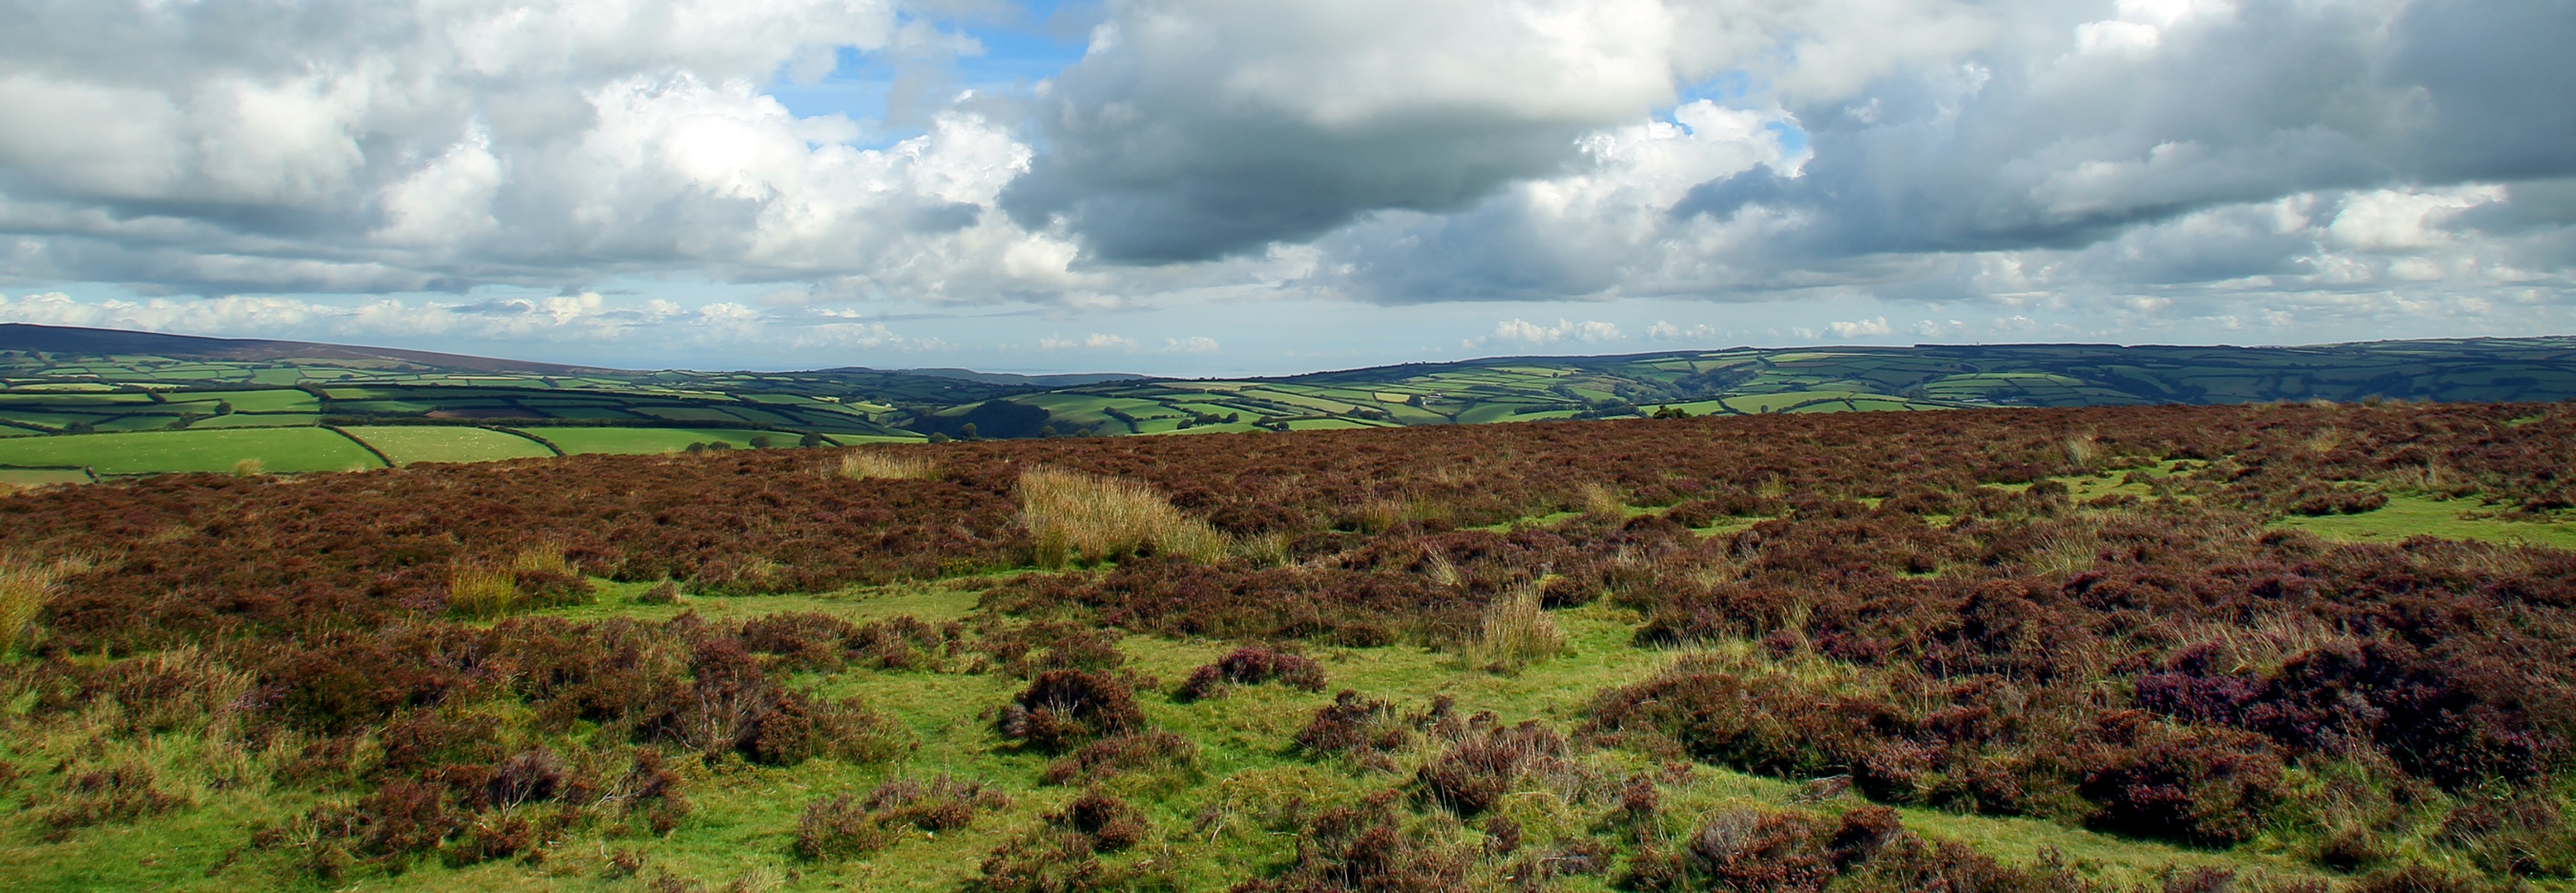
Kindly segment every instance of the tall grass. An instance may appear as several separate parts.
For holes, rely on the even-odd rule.
[[[1527,666],[1556,657],[1565,650],[1566,637],[1542,606],[1537,586],[1521,586],[1490,603],[1484,611],[1477,634],[1462,648],[1461,656],[1471,666],[1499,673],[1516,673]]]
[[[931,457],[899,455],[880,451],[852,451],[841,456],[839,471],[841,476],[853,479],[881,478],[888,479],[932,479],[938,475],[937,465]]]
[[[2077,468],[2091,470],[2099,457],[2100,448],[2096,436],[2090,433],[2071,436],[2064,442],[2063,447],[2070,465]]]
[[[1212,562],[1223,557],[1231,547],[1228,537],[1199,520],[1184,515],[1158,492],[1141,483],[1061,469],[1038,467],[1023,472],[1018,483],[1022,520],[1038,543],[1038,564],[1051,568],[1075,561],[1113,559],[1136,553],[1149,546],[1156,552]]]
[[[34,622],[53,586],[59,573],[55,567],[14,556],[0,555],[0,654],[14,649]]]
[[[1625,516],[1627,508],[1623,497],[1616,489],[1597,483],[1587,483],[1581,488],[1580,495],[1585,513],[1606,518],[1621,518]]]

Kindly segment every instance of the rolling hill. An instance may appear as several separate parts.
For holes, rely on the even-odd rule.
[[[1705,415],[2312,401],[2557,401],[2576,398],[2576,337],[2386,341],[2300,347],[2030,345],[1725,349],[1582,357],[1508,357],[1235,379],[1170,379],[1117,374],[1019,375],[946,368],[895,370],[849,367],[797,372],[728,372],[619,370],[380,348],[0,324],[0,469],[154,468],[111,459],[65,464],[93,449],[125,452],[150,438],[38,443],[36,439],[212,429],[325,427],[385,456],[362,432],[410,424],[492,428],[511,437],[458,440],[494,445],[489,457],[458,445],[434,453],[443,459],[509,458],[539,446],[554,453],[623,449],[652,452],[709,444],[856,443],[930,438],[1156,435],[1232,431],[1337,429],[1644,416],[1657,412]],[[593,428],[568,449],[544,431]]]

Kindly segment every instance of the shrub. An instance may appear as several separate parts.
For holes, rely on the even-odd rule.
[[[55,802],[37,815],[50,830],[48,837],[58,839],[70,830],[113,822],[127,823],[168,812],[189,803],[185,795],[162,789],[158,773],[149,764],[129,759],[105,766],[75,766],[64,770],[61,793]]]
[[[872,450],[856,450],[843,454],[839,466],[839,474],[843,477],[853,479],[929,480],[938,477],[938,466],[934,458],[926,455],[902,454]]]
[[[1310,754],[1352,756],[1368,764],[1370,757],[1401,749],[1411,738],[1412,729],[1399,719],[1392,703],[1363,696],[1355,691],[1345,690],[1338,694],[1335,703],[1319,709],[1295,740],[1299,747]]]
[[[1113,775],[1132,772],[1156,773],[1191,772],[1197,768],[1197,748],[1187,740],[1169,731],[1158,730],[1099,739],[1087,744],[1070,754],[1051,761],[1042,774],[1043,783],[1054,785],[1067,784],[1077,780],[1101,780]]]
[[[1538,773],[1564,774],[1570,771],[1565,740],[1550,729],[1533,721],[1509,727],[1475,729],[1425,764],[1416,774],[1416,781],[1426,798],[1464,819],[1493,808],[1526,776]]]
[[[1181,700],[1196,700],[1220,696],[1227,685],[1249,685],[1274,681],[1306,691],[1322,691],[1326,684],[1322,665],[1313,659],[1260,646],[1244,646],[1213,663],[1195,669],[1177,694]]]
[[[1077,670],[1049,670],[1038,675],[998,716],[997,727],[1003,735],[1043,751],[1057,752],[1101,736],[1126,734],[1143,729],[1144,717],[1127,685],[1106,674]]]
[[[822,861],[852,858],[868,854],[892,842],[894,834],[883,826],[855,795],[844,793],[834,796],[809,802],[799,821],[792,850],[798,857],[810,861]]]
[[[1039,564],[1052,568],[1070,561],[1117,559],[1150,547],[1154,552],[1213,563],[1229,551],[1228,539],[1203,521],[1185,516],[1160,494],[1145,484],[1055,468],[1037,467],[1020,474],[1019,493],[1023,522],[1037,542]]]

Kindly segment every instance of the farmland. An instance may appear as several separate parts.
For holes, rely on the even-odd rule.
[[[2576,555],[2562,531],[2576,516],[2576,411],[2562,404],[2386,403],[1751,415],[1274,432],[1083,438],[553,457],[303,475],[172,475],[0,495],[0,583],[37,599],[0,679],[0,886],[199,889],[1662,890],[2418,891],[2576,888]]]
[[[2046,345],[1743,349],[1587,357],[1510,358],[1381,367],[1270,378],[1179,380],[1110,375],[1016,376],[947,369],[892,371],[852,368],[777,373],[610,370],[361,348],[0,325],[0,441],[97,434],[327,426],[362,428],[409,441],[434,435],[392,433],[394,427],[427,424],[487,429],[445,436],[488,445],[451,454],[503,458],[524,455],[523,439],[550,445],[550,452],[664,452],[717,441],[846,444],[977,437],[991,439],[1304,431],[1638,417],[1658,413],[1708,416],[2298,401],[2554,401],[2576,398],[2576,338],[2401,341],[2291,348]],[[98,476],[204,469],[208,463],[154,464],[168,449],[120,455],[75,452],[151,443],[133,438],[22,448]],[[0,471],[21,464],[1,449]]]

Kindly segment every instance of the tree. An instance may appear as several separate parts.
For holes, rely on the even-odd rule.
[[[978,438],[978,430],[976,424],[972,422],[968,422],[961,426],[960,430],[960,434],[963,439],[971,440]]]
[[[946,434],[938,432],[933,432],[928,437],[928,442],[935,444],[943,444],[952,441]]]
[[[766,449],[772,446],[773,441],[770,435],[764,433],[751,436],[748,441],[750,447],[756,449]]]
[[[819,447],[827,445],[828,441],[824,436],[818,433],[807,433],[799,439],[798,446],[808,448]]]

